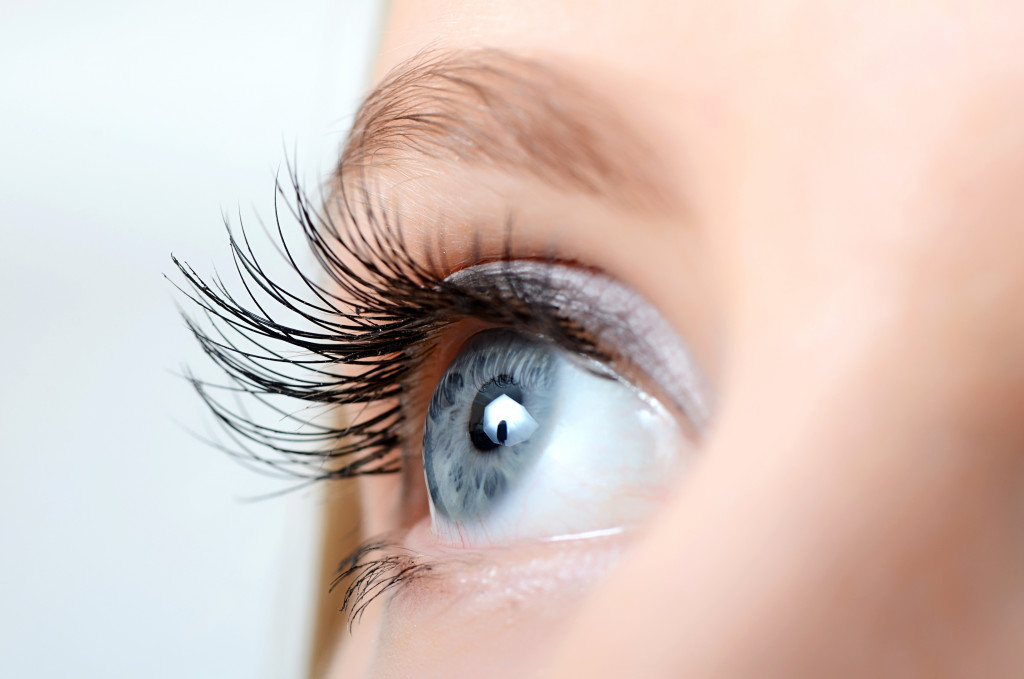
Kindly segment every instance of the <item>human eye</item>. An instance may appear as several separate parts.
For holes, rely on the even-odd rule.
[[[618,352],[619,358],[602,360],[559,344],[540,334],[502,326],[481,330],[465,340],[434,386],[424,418],[422,456],[433,534],[442,545],[475,548],[535,540],[559,540],[608,535],[636,526],[656,507],[661,494],[693,454],[695,432],[704,416],[691,365],[673,404],[652,377],[636,367],[637,357],[648,356],[648,368],[670,365],[663,356],[686,351],[668,327],[638,295],[602,273],[560,264],[515,262],[469,268],[456,277],[463,281],[518,279],[519,294],[551,295],[543,286],[558,286],[559,308],[568,313],[597,346],[623,342],[603,349],[605,357]],[[637,326],[648,329],[643,338],[631,330]]]
[[[315,481],[398,474],[403,482],[389,515],[401,515],[384,535],[370,535],[341,566],[339,578],[348,582],[347,605],[356,615],[377,596],[423,577],[439,578],[464,555],[572,543],[629,533],[648,517],[694,454],[708,417],[708,394],[696,363],[677,333],[643,297],[608,274],[508,236],[499,247],[480,236],[461,250],[415,242],[399,221],[370,206],[347,222],[314,207],[295,182],[291,210],[320,273],[306,274],[293,244],[280,243],[301,288],[289,287],[267,273],[245,238],[230,240],[244,292],[232,295],[223,284],[208,284],[189,266],[179,262],[188,293],[209,321],[189,320],[190,327],[210,357],[232,378],[227,385],[192,379],[229,437],[224,447],[302,485]],[[295,402],[324,408],[319,417]]]

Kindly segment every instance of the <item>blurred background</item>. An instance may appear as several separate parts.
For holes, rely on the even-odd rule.
[[[233,221],[271,215],[275,172],[290,159],[311,189],[328,174],[365,87],[383,4],[369,0],[316,0],[147,3],[6,0],[0,10],[0,344],[5,359],[0,376],[0,677],[298,677],[306,675],[316,589],[321,494],[313,489],[253,502],[290,484],[257,475],[188,433],[214,434],[215,424],[180,372],[185,364],[214,376],[176,312],[171,252],[204,273],[232,271],[221,214]]]

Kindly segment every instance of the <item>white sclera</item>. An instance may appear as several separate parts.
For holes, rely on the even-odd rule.
[[[483,430],[493,443],[509,446],[514,446],[527,441],[539,427],[536,421],[524,407],[506,394],[502,394],[485,407],[483,418]],[[506,436],[503,441],[498,434],[499,425],[503,420],[506,424]]]

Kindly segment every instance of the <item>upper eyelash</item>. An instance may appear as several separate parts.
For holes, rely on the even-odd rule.
[[[292,477],[313,480],[400,471],[405,413],[399,398],[445,327],[462,318],[472,317],[496,324],[526,327],[582,354],[603,357],[580,324],[560,313],[557,305],[538,291],[549,289],[540,281],[532,281],[527,295],[511,273],[498,284],[468,287],[445,280],[449,267],[441,242],[417,259],[410,251],[401,221],[365,188],[358,192],[359,201],[351,200],[344,181],[338,180],[335,202],[343,218],[340,223],[312,204],[293,171],[288,171],[289,185],[276,184],[274,224],[280,251],[301,282],[299,294],[272,280],[256,258],[243,226],[241,242],[227,226],[234,265],[245,290],[245,299],[233,295],[216,275],[208,285],[191,266],[171,256],[187,284],[178,288],[201,309],[208,322],[201,324],[184,312],[185,322],[206,353],[230,378],[232,385],[213,384],[186,374],[238,449],[229,451]],[[329,424],[296,415],[276,403],[278,397],[335,407],[382,405],[372,416],[355,415],[348,423]],[[306,274],[285,238],[281,210],[282,204],[299,225],[307,248],[320,269],[318,277]],[[273,410],[294,427],[264,425],[252,419],[242,401],[230,408],[220,395],[244,396]],[[489,259],[514,260],[509,224],[503,251]],[[478,240],[473,241],[471,264],[483,260]],[[309,326],[303,329],[280,319],[285,315]],[[301,359],[287,356],[298,349]],[[334,369],[346,365],[346,374]]]

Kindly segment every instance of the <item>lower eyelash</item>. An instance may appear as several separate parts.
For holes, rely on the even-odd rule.
[[[378,537],[363,543],[348,557],[341,564],[329,590],[331,593],[344,582],[348,581],[340,613],[349,612],[348,626],[351,631],[361,618],[367,607],[374,601],[397,587],[407,585],[412,581],[429,576],[434,571],[434,564],[402,547],[397,540]]]

